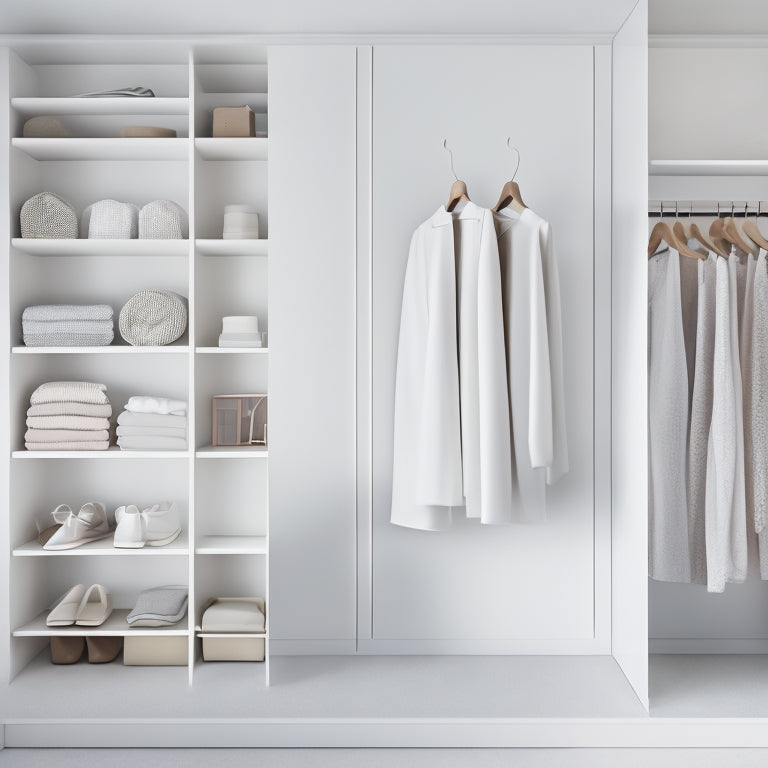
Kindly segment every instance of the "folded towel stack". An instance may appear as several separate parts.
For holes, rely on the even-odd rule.
[[[23,311],[22,318],[23,339],[26,346],[98,346],[109,345],[114,338],[113,309],[107,305],[41,305],[28,307]]]
[[[123,412],[118,416],[117,442],[122,450],[185,450],[187,446],[187,419],[186,415],[187,403],[183,401],[160,397],[142,396],[135,396],[130,398]]]
[[[32,394],[26,422],[28,429],[25,435],[25,445],[28,450],[106,450],[109,446],[110,436],[109,432],[112,409],[107,396],[105,385],[87,382],[64,381],[41,384]]]

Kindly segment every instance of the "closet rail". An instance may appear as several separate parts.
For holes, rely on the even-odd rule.
[[[666,200],[664,201],[649,201],[648,214],[649,218],[658,218],[665,217],[678,218],[727,216],[738,218],[768,216],[768,202],[764,201],[673,201]]]

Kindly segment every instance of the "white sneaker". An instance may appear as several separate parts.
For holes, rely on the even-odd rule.
[[[44,545],[44,550],[63,550],[77,547],[90,542],[105,538],[112,532],[108,521],[104,505],[97,502],[88,502],[81,507],[77,515],[70,510],[65,510],[59,507],[53,517],[61,526]]]
[[[169,544],[177,538],[181,531],[178,508],[176,502],[169,503],[165,502],[160,504],[155,504],[141,511],[134,505],[121,506],[114,512],[117,523],[114,539],[114,546],[121,548],[140,548],[145,546],[163,546]]]

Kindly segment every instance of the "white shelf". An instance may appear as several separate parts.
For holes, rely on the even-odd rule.
[[[39,115],[186,115],[189,111],[189,97],[108,97],[88,98],[66,97],[16,97],[11,100],[11,105],[25,118]]]
[[[247,256],[259,257],[268,255],[268,239],[262,239],[195,239],[195,248],[202,256]]]
[[[190,457],[190,451],[142,451],[122,450],[117,446],[112,446],[106,450],[80,451],[68,451],[16,450],[11,453],[13,459],[38,459],[42,458],[69,459],[97,459],[106,460],[110,459],[117,460],[144,459],[184,459]]]
[[[36,256],[96,256],[100,257],[131,256],[155,257],[160,256],[187,256],[189,252],[189,240],[183,239],[106,239],[66,238],[58,239],[14,238],[10,241],[14,249]]]
[[[195,548],[195,554],[227,555],[250,554],[262,555],[267,553],[267,540],[265,536],[219,536],[215,535],[202,537],[199,544]]]
[[[188,160],[189,141],[183,138],[12,138],[12,146],[39,160]]]
[[[171,345],[162,346],[143,346],[117,345],[73,347],[38,347],[16,346],[11,349],[12,354],[33,355],[42,354],[48,355],[52,354],[63,355],[84,354],[135,355],[152,354],[156,355],[179,354],[186,354],[191,350],[187,345]]]
[[[199,354],[260,354],[264,355],[268,354],[268,347],[223,347],[196,347],[195,352]]]
[[[188,636],[189,632],[185,616],[179,624],[168,627],[141,627],[131,628],[125,620],[131,609],[115,609],[102,625],[95,627],[79,626],[75,625],[47,627],[46,622],[48,611],[43,612],[30,622],[12,631],[14,637],[39,637],[69,635],[92,636],[121,636],[130,634],[136,636]]]
[[[160,556],[185,556],[189,554],[189,544],[186,532],[182,531],[178,538],[166,546],[160,547],[126,548],[114,547],[112,537],[89,543],[72,549],[51,551],[45,549],[35,540],[26,543],[14,549],[12,555],[18,557],[45,557],[68,556],[127,556],[131,557]]]
[[[254,446],[207,446],[201,449],[198,449],[195,453],[196,458],[205,459],[221,459],[230,458],[253,459],[264,459],[268,458],[268,449],[264,447]]]
[[[262,161],[268,159],[268,139],[259,137],[234,137],[230,138],[214,137],[195,138],[195,147],[202,158],[208,160],[253,160]]]
[[[650,160],[649,165],[649,174],[653,176],[757,176],[768,175],[768,160]]]

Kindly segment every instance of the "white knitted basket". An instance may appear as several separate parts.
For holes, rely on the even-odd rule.
[[[129,239],[138,237],[138,225],[139,209],[133,204],[108,199],[96,202],[84,210],[82,218],[82,230],[86,232],[89,239]]]
[[[188,315],[186,298],[172,292],[161,290],[146,290],[136,293],[123,307],[119,316],[119,331],[124,340],[134,346],[152,346],[169,344],[181,337],[186,329]]]
[[[166,200],[155,200],[145,205],[140,211],[138,237],[142,239],[179,239],[187,237],[187,230],[186,213],[179,205],[172,201]]]
[[[59,196],[49,192],[41,192],[28,199],[22,206],[20,214],[20,222],[21,234],[23,238],[78,238],[79,234],[77,218],[74,208]]]

